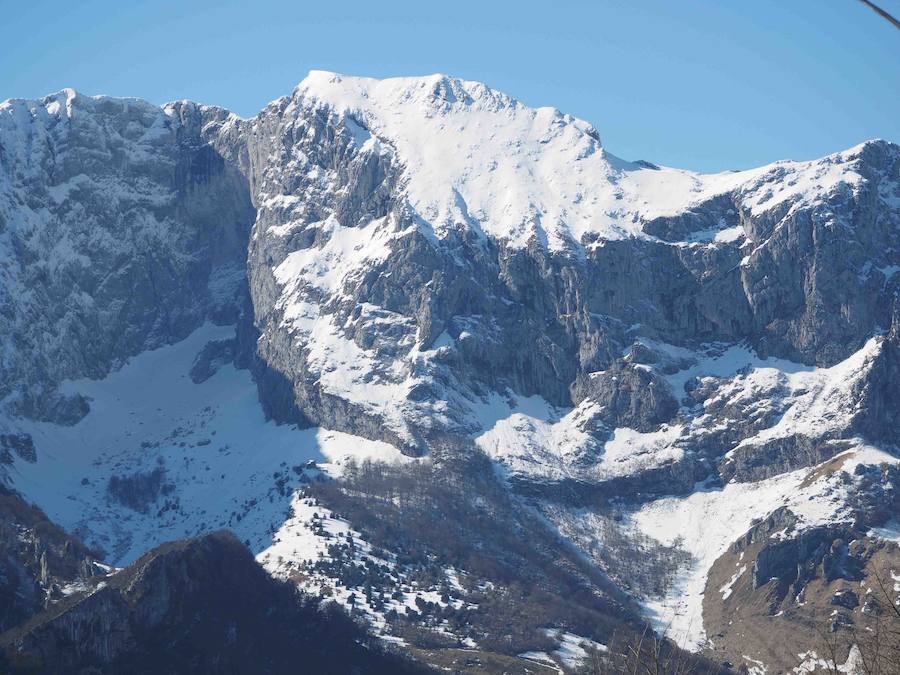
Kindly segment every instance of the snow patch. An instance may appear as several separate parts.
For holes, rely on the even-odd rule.
[[[798,529],[836,522],[852,522],[854,515],[844,496],[846,488],[836,474],[824,476],[804,487],[805,478],[817,470],[814,466],[754,483],[730,483],[719,489],[710,489],[699,484],[693,493],[685,497],[666,497],[645,504],[629,515],[629,522],[636,530],[664,544],[681,548],[693,555],[693,563],[678,572],[672,586],[664,597],[647,599],[645,604],[649,617],[659,631],[665,632],[681,646],[694,650],[701,648],[706,640],[702,616],[702,602],[710,568],[728,549],[732,542],[756,522],[781,507],[787,507],[799,520]],[[897,458],[861,443],[857,450],[845,453],[845,468],[860,463],[898,462]],[[726,599],[739,574],[719,590]]]

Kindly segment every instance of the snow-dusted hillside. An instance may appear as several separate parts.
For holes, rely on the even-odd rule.
[[[900,331],[896,305],[900,265],[900,147],[874,140],[824,158],[711,175],[623,160],[607,153],[592,125],[550,108],[533,109],[483,84],[439,76],[375,80],[314,71],[290,94],[248,119],[186,101],[163,106],[65,91],[41,100],[0,103],[0,474],[53,519],[122,564],[162,541],[226,527],[246,541],[271,572],[358,609],[385,632],[418,606],[430,608],[439,638],[473,648],[494,639],[485,625],[462,625],[479,604],[442,591],[466,578],[466,597],[514,592],[486,576],[498,562],[461,570],[459,550],[481,551],[478,541],[456,542],[452,562],[434,550],[401,564],[383,544],[398,532],[351,521],[305,494],[311,481],[340,476],[348,458],[439,468],[473,455],[490,461],[508,503],[454,477],[455,501],[480,511],[487,495],[510,510],[509,522],[538,527],[573,557],[559,566],[565,579],[613,579],[622,593],[596,590],[605,616],[630,616],[632,604],[692,649],[782,669],[781,658],[722,623],[721,613],[767,601],[795,630],[804,652],[817,592],[825,599],[878,555],[897,555],[890,536],[898,515]],[[572,622],[534,626],[534,654],[567,668],[569,655],[595,642]],[[334,540],[351,540],[352,565],[379,572],[328,578],[339,561]],[[531,583],[558,583],[542,566],[523,564]],[[405,586],[395,597],[371,590],[374,577]],[[831,577],[831,558],[855,562]],[[842,621],[865,621],[855,608]],[[771,625],[754,614],[752,630]]]
[[[588,123],[551,108],[531,108],[483,84],[443,76],[373,80],[314,70],[297,88],[284,114],[289,115],[297,108],[305,111],[335,113],[346,118],[358,152],[386,154],[401,164],[401,196],[432,234],[442,239],[460,226],[520,249],[533,241],[554,251],[570,249],[591,241],[647,236],[642,224],[662,216],[677,216],[717,196],[739,191],[741,206],[756,215],[785,204],[807,205],[837,192],[857,190],[862,178],[855,170],[862,146],[812,162],[781,162],[755,170],[710,175],[625,161],[603,150],[598,132]],[[723,229],[691,234],[684,241],[726,240],[742,233]]]

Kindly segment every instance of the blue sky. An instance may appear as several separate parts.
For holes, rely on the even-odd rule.
[[[605,146],[622,157],[703,170],[744,168],[784,158],[809,159],[876,137],[900,142],[900,32],[856,0],[610,0],[541,2],[481,0],[391,2],[259,0],[255,2],[72,0],[0,0],[0,97],[38,97],[70,85],[82,92],[142,97],[158,103],[183,97],[224,106],[249,117],[269,101],[290,92],[310,68],[377,77],[441,72],[485,82],[531,105],[551,105],[590,121],[599,130]],[[882,7],[900,16],[900,0],[879,0]]]

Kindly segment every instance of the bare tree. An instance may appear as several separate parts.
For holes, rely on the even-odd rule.
[[[701,661],[700,657],[681,648],[664,636],[660,637],[646,625],[641,633],[621,640],[614,634],[606,652],[594,650],[587,672],[591,675],[690,675],[699,671]]]
[[[885,10],[878,6],[868,0],[859,0],[865,5],[881,16],[883,18],[892,24],[897,28],[900,28],[900,21],[899,21]]]
[[[854,626],[843,634],[827,625],[819,628],[819,647],[822,652],[817,670],[840,675],[844,673],[851,675],[900,675],[900,609],[898,595],[886,579],[876,559],[872,563],[874,585],[865,602],[862,612],[863,619],[861,627]],[[850,652],[845,662],[841,664],[843,653],[849,646]]]

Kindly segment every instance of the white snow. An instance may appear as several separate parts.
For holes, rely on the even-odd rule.
[[[850,649],[847,660],[842,664],[836,664],[830,659],[820,657],[814,649],[797,655],[801,663],[791,670],[798,675],[809,675],[819,672],[838,672],[850,675],[860,675],[866,671],[862,659],[862,655],[857,645],[854,644]]]
[[[472,405],[474,415],[484,431],[476,435],[476,444],[489,456],[500,461],[508,470],[525,474],[534,473],[548,477],[567,475],[566,454],[576,451],[580,445],[590,440],[574,423],[579,413],[579,408],[565,415],[565,411],[556,409],[540,396],[523,397],[507,390],[505,397],[493,392],[482,401],[476,401]]]
[[[558,673],[570,672],[578,672],[586,666],[593,651],[604,652],[608,650],[606,646],[590,639],[570,632],[554,629],[544,629],[545,635],[557,642],[559,646],[550,652],[540,651],[530,651],[519,653],[518,657],[557,669]]]
[[[319,374],[319,384],[326,391],[352,402],[365,410],[375,413],[382,413],[394,429],[401,430],[407,426],[402,414],[402,402],[406,399],[406,395],[415,382],[404,367],[403,372],[385,371],[380,367],[376,354],[362,348],[353,340],[345,336],[342,329],[334,323],[335,315],[323,315],[316,320],[310,333],[302,337],[309,350],[308,362],[311,368]],[[404,364],[394,364],[402,368]]]
[[[900,519],[894,518],[881,526],[872,528],[869,534],[882,539],[893,542],[900,545]]]
[[[668,383],[675,396],[679,398],[684,395],[685,385],[692,378],[709,376],[721,378],[732,378],[746,372],[745,379],[735,384],[735,389],[752,390],[762,388],[771,388],[774,379],[815,371],[814,367],[774,357],[762,358],[751,348],[743,344],[730,345],[718,343],[704,345],[697,351],[641,337],[639,341],[670,359],[683,362],[688,365],[671,374],[659,373]],[[746,378],[761,378],[761,382]]]
[[[836,190],[857,188],[862,179],[853,169],[862,146],[812,162],[780,162],[754,170],[709,175],[624,161],[605,151],[592,125],[552,108],[531,108],[483,84],[439,75],[378,80],[313,70],[296,89],[290,106],[327,108],[349,117],[394,150],[405,167],[405,195],[409,204],[429,225],[439,238],[456,227],[469,227],[521,248],[533,240],[556,251],[579,245],[588,233],[609,240],[643,235],[641,223],[659,216],[675,215],[716,195],[738,191],[745,208],[756,214],[790,203],[808,203]],[[732,229],[715,241],[734,241],[742,234]]]
[[[347,458],[408,461],[390,445],[330,430],[297,428],[265,421],[250,373],[227,364],[206,381],[195,385],[188,375],[193,359],[208,341],[233,337],[233,328],[204,325],[180,343],[140,354],[103,380],[83,380],[65,383],[63,391],[90,396],[91,412],[77,424],[69,427],[24,420],[0,420],[0,427],[32,434],[38,458],[34,465],[17,458],[9,474],[15,488],[41,507],[53,521],[106,550],[108,563],[125,564],[159,543],[228,526],[257,551],[271,544],[271,533],[283,522],[291,500],[289,488],[298,484],[299,474],[291,468],[313,460],[338,472]],[[165,469],[165,481],[175,486],[170,495],[162,495],[143,514],[110,500],[106,490],[110,476],[150,471],[159,466]],[[285,495],[276,490],[274,472],[287,476]],[[168,500],[178,498],[179,508],[158,512]]]
[[[731,596],[733,587],[737,580],[747,571],[747,565],[741,565],[728,582],[719,589],[722,595],[723,601],[728,599]]]
[[[564,671],[558,666],[556,661],[549,653],[538,651],[529,651],[518,654],[518,657],[526,660],[531,661],[556,669],[559,674],[563,675]]]
[[[606,645],[570,632],[547,629],[545,632],[547,636],[559,641],[559,646],[553,653],[565,667],[574,671],[585,666],[592,652],[607,652]]]
[[[325,239],[321,246],[292,251],[273,271],[280,292],[275,309],[281,312],[280,327],[288,331],[298,352],[305,352],[306,364],[322,391],[348,401],[361,411],[377,417],[406,443],[416,442],[408,424],[413,418],[425,426],[445,420],[446,403],[442,401],[412,402],[406,396],[418,384],[432,382],[424,373],[428,369],[427,362],[442,347],[453,346],[449,335],[426,351],[420,349],[416,323],[412,318],[368,303],[359,303],[357,314],[349,318],[333,310],[335,300],[349,297],[363,276],[371,274],[372,267],[387,258],[395,241],[403,237],[406,231],[398,231],[393,217],[379,218],[359,227],[344,227],[333,216],[313,224]],[[363,330],[392,347],[405,347],[407,358],[393,358],[386,365],[373,344],[363,347],[353,335]]]
[[[700,485],[688,497],[667,497],[647,503],[629,517],[634,529],[667,545],[676,545],[693,555],[693,562],[677,574],[675,582],[664,597],[649,599],[645,604],[649,617],[657,628],[688,649],[700,649],[706,638],[702,618],[702,602],[709,570],[735,539],[748,530],[756,519],[764,518],[779,507],[785,506],[799,518],[799,528],[830,522],[852,521],[852,511],[843,498],[845,490],[836,473],[821,477],[807,486],[801,486],[805,478],[816,471],[815,466],[754,483],[729,483],[721,489],[709,490]],[[882,462],[897,463],[898,458],[861,443],[857,450],[844,453],[843,470],[850,472],[857,463],[878,464]],[[719,590],[726,598],[739,574]]]
[[[354,273],[362,272],[365,265],[385,259],[390,252],[389,242],[397,236],[386,218],[374,220],[364,227],[342,227],[333,216],[319,225],[328,237],[327,242],[321,247],[313,247],[292,251],[274,271],[275,278],[288,294],[294,293],[298,284],[305,283],[331,295],[341,292],[344,285],[354,283]]]
[[[650,432],[639,432],[629,428],[618,428],[614,430],[612,438],[603,445],[603,455],[597,472],[604,477],[630,475],[637,473],[641,470],[680,460],[684,454],[684,449],[674,444],[684,430],[681,425],[669,425],[663,424],[658,430]]]
[[[329,511],[323,507],[314,505],[310,499],[295,495],[290,503],[291,515],[281,525],[274,535],[272,544],[259,553],[257,557],[261,564],[272,572],[286,577],[289,570],[298,568],[302,563],[327,557],[327,548],[337,539],[342,539],[349,533],[361,548],[363,554],[371,554],[371,548],[361,537],[360,533],[353,530],[347,521],[337,518]],[[310,527],[315,519],[320,519],[323,531],[327,533],[327,537],[317,536]]]
[[[742,655],[742,657],[748,664],[749,662],[748,671],[749,675],[765,675],[767,672],[767,666],[761,661],[753,658],[747,655]]]
[[[476,444],[489,456],[499,461],[505,470],[511,473],[547,479],[575,478],[579,479],[602,480],[628,475],[676,461],[684,455],[683,449],[675,444],[682,431],[681,425],[662,425],[658,431],[643,433],[627,428],[614,429],[608,441],[598,442],[589,430],[590,418],[599,411],[599,405],[586,398],[577,408],[556,408],[539,396],[522,397],[508,390],[504,396],[493,392],[483,400],[471,403],[472,409],[482,428],[475,436]]]
[[[740,226],[732,226],[734,227],[725,228],[717,232],[714,237],[714,241],[719,242],[730,243],[738,240],[744,236],[744,229]]]

